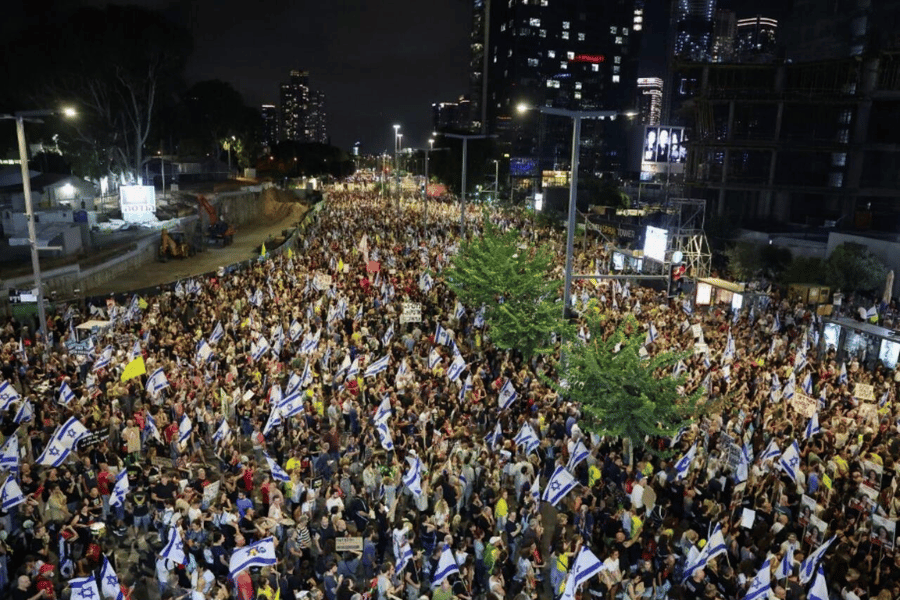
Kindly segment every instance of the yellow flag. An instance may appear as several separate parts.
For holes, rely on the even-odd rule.
[[[148,307],[148,303],[143,298],[139,297],[138,300],[139,308],[142,310],[146,310]]]
[[[287,251],[287,255],[288,259],[292,259],[293,253],[292,249],[289,247]],[[280,589],[279,590],[280,592]]]
[[[823,474],[823,483],[828,490],[832,489],[832,481],[830,477],[826,474]]]
[[[266,256],[266,248],[264,242],[261,247],[260,256]]]
[[[146,374],[146,368],[143,357],[139,356],[127,364],[121,376],[121,381],[124,382],[141,375]]]
[[[338,272],[342,272],[344,267],[344,263],[343,263],[342,259],[339,259],[338,266],[337,268]]]

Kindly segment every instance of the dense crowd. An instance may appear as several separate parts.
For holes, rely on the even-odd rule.
[[[898,445],[897,380],[891,370],[836,363],[833,350],[820,351],[816,315],[807,308],[774,297],[739,314],[608,279],[577,281],[573,295],[579,307],[604,313],[605,331],[582,331],[582,337],[608,335],[626,315],[634,315],[648,332],[647,352],[693,351],[675,367],[687,395],[703,387],[706,410],[675,436],[635,445],[591,434],[579,408],[546,384],[557,376],[550,356],[531,359],[495,347],[476,307],[461,307],[440,276],[458,247],[459,209],[447,204],[429,206],[425,224],[420,203],[384,201],[369,193],[333,192],[311,231],[290,250],[239,272],[182,282],[161,294],[101,308],[114,327],[98,333],[93,356],[70,355],[62,343],[46,351],[39,337],[10,319],[2,332],[2,445],[1,466],[5,470],[0,528],[0,588],[15,600],[66,597],[91,599],[90,578],[107,598],[312,598],[341,599],[560,598],[711,600],[822,598],[803,560],[819,548],[828,596],[849,600],[900,599],[900,556],[894,553]],[[492,212],[490,219],[532,241],[562,245],[562,235],[517,213]],[[70,312],[50,317],[57,340],[69,341],[80,318]],[[574,480],[562,497],[547,495],[564,469]],[[583,556],[600,562],[590,577],[575,580]],[[141,358],[147,373],[122,381],[122,372]],[[244,549],[253,567],[235,572],[231,558]],[[598,251],[586,249],[577,260],[585,266],[600,264]],[[476,236],[481,214],[471,212],[469,233]],[[264,564],[270,537],[276,560]],[[516,444],[529,429],[535,443]],[[64,440],[74,427],[77,444]]]

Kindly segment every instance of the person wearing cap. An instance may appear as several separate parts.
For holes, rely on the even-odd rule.
[[[40,568],[36,582],[36,589],[43,594],[42,598],[51,599],[56,597],[53,581],[53,578],[55,569],[53,565],[45,562]]]

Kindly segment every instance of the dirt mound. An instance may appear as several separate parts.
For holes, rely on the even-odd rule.
[[[307,206],[300,200],[295,197],[291,192],[275,188],[264,189],[260,196],[259,200],[261,217],[267,221],[280,221],[289,218],[293,220],[299,220],[307,210]]]

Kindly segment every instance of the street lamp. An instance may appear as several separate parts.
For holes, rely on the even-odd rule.
[[[28,164],[28,157],[24,126],[25,120],[40,122],[40,117],[51,116],[61,113],[67,117],[73,117],[77,114],[75,109],[68,107],[61,110],[39,110],[18,112],[11,115],[0,115],[0,119],[14,119],[16,124],[18,147],[26,212],[29,240],[38,306],[39,324],[45,348],[49,343],[39,260],[33,207]]]
[[[469,139],[483,139],[495,137],[495,135],[471,134],[453,134],[445,133],[444,136],[451,138],[462,140],[462,162],[461,185],[461,192],[460,196],[461,204],[461,214],[460,229],[461,237],[465,235],[465,206],[467,178],[467,143]]]
[[[228,177],[230,180],[232,174],[231,165],[231,148],[236,138],[233,134],[231,137],[231,141],[226,140],[226,146],[228,153]]]
[[[395,185],[395,193],[399,197],[399,189],[400,185],[399,178],[399,171],[398,169],[399,159],[398,155],[399,151],[401,134],[399,133],[400,125],[398,124],[393,125],[395,133],[394,142],[394,161],[393,161]],[[399,198],[398,199],[398,208],[399,206]]]
[[[565,279],[564,283],[563,312],[564,318],[568,315],[571,299],[572,267],[573,259],[574,234],[576,223],[576,208],[577,184],[581,123],[582,119],[598,119],[602,120],[608,118],[612,120],[620,113],[616,111],[579,111],[549,107],[531,107],[521,104],[516,107],[518,112],[523,113],[529,110],[536,110],[544,114],[570,117],[573,121],[571,164],[571,173],[568,208],[568,224],[566,246]]]
[[[429,154],[432,149],[433,151],[434,138],[430,138],[428,141],[429,146],[425,150],[424,176],[423,205],[423,221],[426,228],[427,228],[428,193],[429,175],[428,177]]]
[[[495,171],[494,194],[494,203],[496,204],[499,194],[499,159],[492,159],[492,161],[495,165]]]

